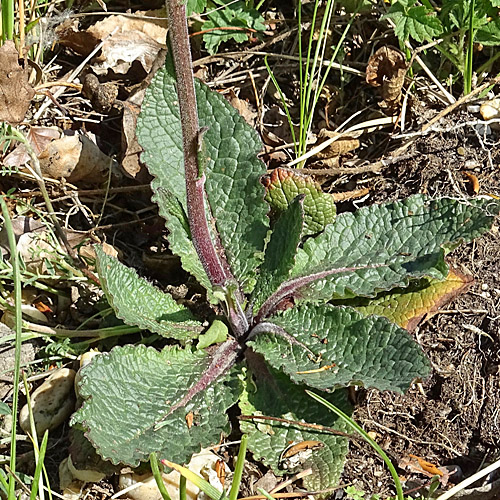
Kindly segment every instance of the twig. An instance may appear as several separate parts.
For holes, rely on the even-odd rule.
[[[435,123],[461,105],[470,101],[475,96],[483,91],[491,85],[495,85],[500,82],[500,73],[492,80],[485,82],[481,85],[468,94],[463,96],[458,100],[450,105],[439,113],[421,128],[421,132],[424,132]]]
[[[458,484],[437,498],[437,500],[446,500],[452,497],[457,493],[463,490],[468,486],[485,476],[499,468],[500,468],[500,460],[498,460],[492,464],[484,469],[476,473]]]
[[[223,59],[228,57],[233,58],[238,56],[243,57],[249,55],[257,55],[278,58],[295,61],[300,61],[301,59],[297,56],[293,56],[276,53],[268,53],[260,51],[256,51],[248,50],[250,51],[240,52],[241,51],[223,53],[199,59],[193,62],[194,67],[212,62],[218,59]],[[348,66],[335,63],[331,63],[331,67],[335,69],[344,71],[365,78],[365,72]],[[330,61],[326,60],[322,64],[327,67],[330,66]]]
[[[328,432],[332,434],[344,437],[351,439],[357,439],[357,436],[353,435],[337,430],[333,428],[317,424],[313,424],[297,421],[276,417],[267,416],[251,415],[242,415],[238,417],[241,420],[249,421],[254,420],[263,420],[274,421],[291,425],[297,425],[305,428],[312,429],[324,432]]]
[[[363,165],[358,167],[334,167],[321,169],[321,168],[316,169],[312,168],[305,168],[299,169],[301,173],[312,175],[341,175],[345,174],[350,175],[354,175],[364,173],[379,173],[383,168],[413,157],[413,155],[403,155],[399,156],[391,157],[374,162],[367,165]]]

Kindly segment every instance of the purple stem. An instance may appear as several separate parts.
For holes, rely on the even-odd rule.
[[[205,175],[199,175],[198,160],[198,146],[200,133],[190,47],[185,4],[182,0],[167,0],[166,3],[172,51],[177,79],[177,89],[182,129],[186,188],[188,216],[193,243],[207,275],[212,285],[225,286],[229,278],[221,259],[225,258],[217,253],[211,237],[205,211]]]
[[[205,271],[212,285],[227,290],[229,284],[236,283],[231,271],[222,247],[218,241],[214,244],[207,219],[207,208],[205,204],[205,175],[199,168],[198,160],[199,144],[205,131],[200,129],[198,117],[197,106],[185,5],[185,0],[166,0],[167,13],[172,51],[177,80],[177,89],[182,129],[188,217],[192,241]],[[242,297],[240,290],[234,290],[231,297],[227,297],[228,310],[227,316],[236,337],[241,337],[248,330],[248,323],[240,305]]]
[[[283,299],[294,296],[302,288],[316,281],[335,274],[339,274],[345,272],[351,272],[362,269],[382,267],[385,265],[383,264],[373,264],[370,265],[347,267],[332,269],[319,272],[312,274],[291,279],[283,283],[274,294],[269,297],[263,304],[255,317],[254,324],[257,324],[274,312],[276,307]]]

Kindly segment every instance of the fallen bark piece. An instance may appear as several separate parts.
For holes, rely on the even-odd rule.
[[[8,40],[0,47],[0,67],[2,68],[0,72],[0,121],[4,121],[14,125],[18,124],[22,122],[30,105],[31,101],[35,94],[34,90],[28,81],[29,73],[29,68],[19,61],[19,54],[12,41]]]

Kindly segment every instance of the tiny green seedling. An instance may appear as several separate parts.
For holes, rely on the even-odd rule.
[[[103,458],[135,467],[156,452],[159,458],[180,464],[188,462],[192,454],[215,443],[230,432],[227,410],[238,403],[242,415],[269,415],[280,420],[241,420],[239,429],[248,436],[248,447],[255,457],[279,474],[285,473],[281,459],[291,445],[303,442],[320,442],[300,466],[310,467],[313,473],[304,479],[305,487],[316,490],[332,487],[339,479],[348,445],[345,434],[326,431],[322,426],[344,430],[346,425],[304,394],[307,387],[321,391],[327,401],[350,412],[345,387],[355,385],[402,392],[416,379],[428,376],[430,364],[408,332],[385,317],[344,305],[356,296],[368,301],[390,291],[398,299],[415,280],[444,280],[448,274],[444,249],[476,237],[489,229],[500,204],[489,198],[469,200],[438,199],[416,196],[397,202],[372,206],[336,216],[330,199],[310,180],[283,170],[262,185],[265,166],[256,156],[262,145],[257,135],[222,96],[193,80],[184,7],[176,0],[167,1],[173,61],[157,73],[147,93],[137,127],[138,138],[145,151],[143,158],[151,173],[154,198],[166,223],[171,251],[179,256],[183,267],[206,289],[207,299],[215,311],[224,313],[225,321],[218,324],[211,346],[204,335],[202,349],[196,346],[204,324],[191,311],[137,275],[134,271],[97,249],[97,269],[105,293],[117,316],[127,323],[166,337],[171,343],[161,351],[143,345],[118,347],[97,357],[83,369],[79,392],[85,403],[71,421],[78,424]],[[421,286],[416,293],[420,302],[428,289]],[[316,427],[303,426],[300,422],[318,423]]]

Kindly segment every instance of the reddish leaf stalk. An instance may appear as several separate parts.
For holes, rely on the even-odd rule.
[[[199,146],[203,134],[199,126],[196,95],[195,91],[185,5],[182,0],[166,0],[166,4],[172,51],[177,80],[177,92],[178,96],[182,129],[186,188],[188,216],[192,240],[198,255],[212,285],[227,290],[230,284],[235,282],[226,259],[222,248],[217,248],[211,237],[206,215],[205,196],[205,174],[199,169],[198,158]],[[241,337],[248,330],[248,323],[239,303],[238,292],[227,292],[234,295],[227,297],[228,317],[236,337]]]
[[[199,172],[198,163],[198,148],[200,133],[193,73],[185,6],[182,0],[167,0],[166,3],[172,51],[177,79],[177,89],[182,129],[188,216],[191,234],[194,246],[211,283],[216,286],[225,287],[229,278],[219,255],[217,253],[211,238],[205,210],[205,176]]]

